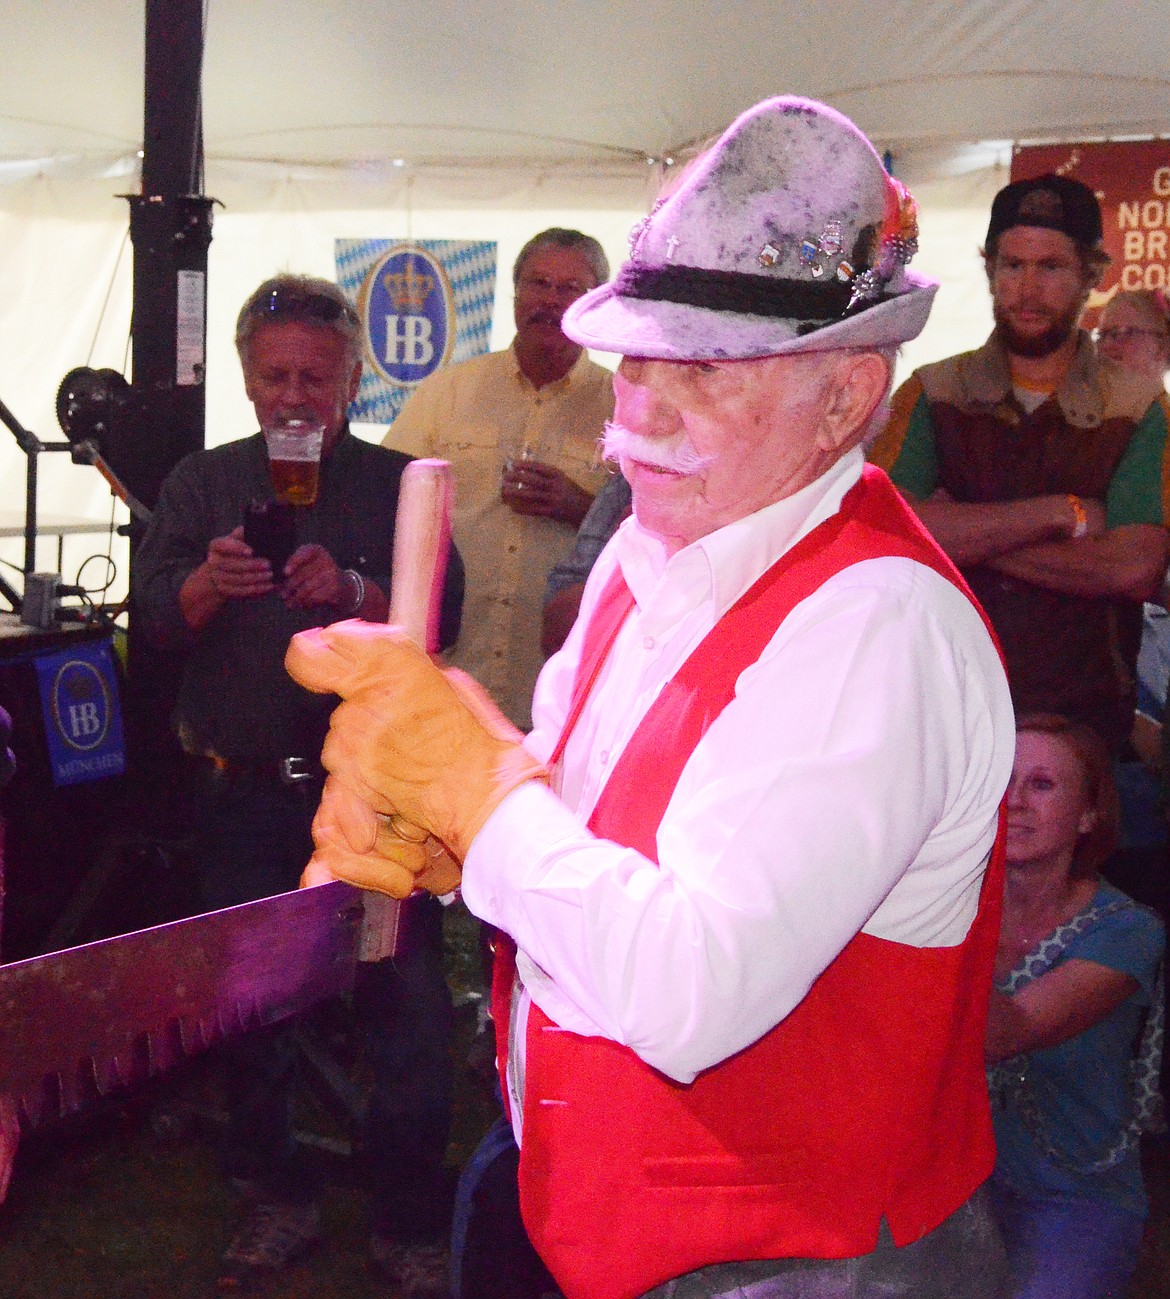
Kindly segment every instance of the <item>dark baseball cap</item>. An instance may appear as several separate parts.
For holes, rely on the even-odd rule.
[[[1101,242],[1103,234],[1100,206],[1092,189],[1080,182],[1064,176],[1048,174],[1036,178],[1012,182],[999,191],[993,202],[985,246],[989,253],[993,253],[999,238],[1005,231],[1018,226],[1042,227],[1059,231],[1084,248],[1090,248]]]

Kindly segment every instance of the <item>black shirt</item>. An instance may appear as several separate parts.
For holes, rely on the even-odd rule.
[[[141,630],[162,647],[186,651],[174,720],[188,752],[212,752],[237,763],[263,763],[290,756],[317,757],[337,697],[314,695],[293,682],[284,669],[284,654],[293,633],[343,619],[347,613],[327,607],[288,610],[277,594],[226,603],[200,632],[191,631],[181,613],[178,596],[186,577],[206,559],[209,542],[241,525],[250,500],[272,500],[264,440],[261,434],[193,454],[181,461],[163,482],[156,510],[132,563],[133,616]],[[346,430],[322,464],[317,504],[296,509],[297,544],[320,543],[341,568],[353,568],[389,595],[396,507],[401,474],[411,458],[361,440]],[[444,646],[455,640],[462,600],[462,565],[453,549],[444,596],[441,636]]]

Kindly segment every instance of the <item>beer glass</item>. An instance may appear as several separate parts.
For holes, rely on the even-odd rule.
[[[289,420],[277,426],[264,429],[272,484],[276,499],[287,504],[308,506],[315,503],[318,491],[320,462],[324,430],[322,425],[308,420]]]

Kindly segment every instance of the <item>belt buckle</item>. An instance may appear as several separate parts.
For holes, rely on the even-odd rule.
[[[280,761],[279,773],[282,783],[289,786],[293,786],[310,781],[315,777],[310,760],[302,757],[286,757]]]

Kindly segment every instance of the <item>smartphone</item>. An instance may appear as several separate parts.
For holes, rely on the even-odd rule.
[[[284,567],[296,547],[296,536],[294,506],[285,502],[252,500],[246,507],[243,524],[245,541],[257,555],[268,559],[272,567],[274,578],[279,582],[283,576]]]

